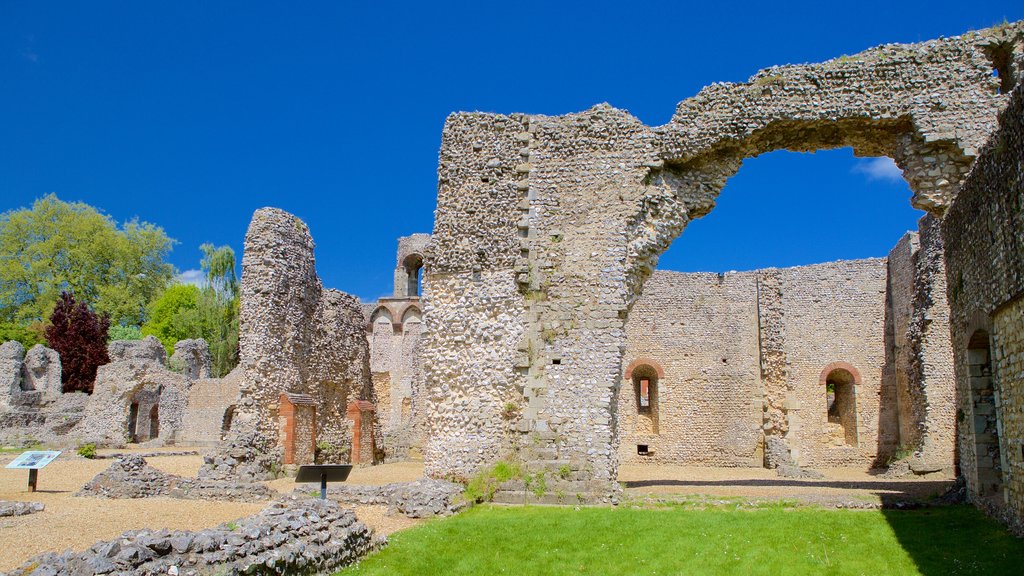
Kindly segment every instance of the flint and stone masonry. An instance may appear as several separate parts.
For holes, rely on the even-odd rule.
[[[669,124],[650,128],[626,112],[605,105],[559,117],[465,113],[452,114],[445,124],[440,155],[438,202],[432,239],[427,255],[424,355],[430,410],[426,464],[428,475],[468,476],[482,466],[528,446],[538,464],[550,457],[570,462],[596,498],[614,496],[618,459],[618,396],[622,379],[626,321],[660,255],[691,221],[710,212],[721,189],[746,158],[774,150],[805,151],[850,146],[858,156],[889,156],[895,160],[913,190],[913,205],[942,217],[1008,101],[1006,82],[1021,59],[1021,22],[956,37],[909,45],[887,45],[821,64],[774,67],[757,73],[746,84],[715,83],[679,105]],[[779,325],[768,315],[761,320],[767,404],[766,446],[784,445],[789,423],[785,385],[790,370],[809,370],[770,340]],[[765,295],[782,288],[783,278],[768,276],[762,283]]]

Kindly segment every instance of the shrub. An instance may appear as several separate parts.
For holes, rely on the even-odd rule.
[[[123,340],[141,340],[143,335],[140,327],[136,326],[115,325],[110,327],[108,331],[108,341]]]
[[[0,343],[11,341],[18,341],[27,349],[33,346],[44,342],[39,333],[30,327],[13,322],[0,322]]]
[[[87,443],[79,446],[77,450],[77,454],[82,457],[89,459],[94,459],[96,456],[96,445],[93,443]]]
[[[482,471],[470,479],[467,484],[463,496],[468,502],[486,502],[491,501],[500,484],[510,480],[522,477],[522,470],[518,464],[504,461],[499,461],[489,468]]]
[[[88,393],[92,392],[98,366],[108,363],[107,340],[110,321],[108,315],[99,316],[88,307],[85,302],[76,302],[72,294],[63,291],[50,317],[50,325],[46,329],[46,338],[50,347],[59,353],[62,366],[62,386],[64,392],[84,391]]]

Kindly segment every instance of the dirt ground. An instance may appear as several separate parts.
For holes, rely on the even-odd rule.
[[[925,478],[886,479],[860,469],[839,468],[818,470],[824,475],[824,479],[795,479],[779,478],[773,470],[757,468],[706,468],[683,466],[627,466],[620,466],[619,480],[624,483],[627,495],[699,494],[726,497],[738,497],[762,500],[794,500],[827,506],[855,502],[877,504],[924,500],[943,493],[952,485],[954,477],[941,475],[930,475]]]
[[[2,469],[16,455],[0,453],[0,500],[42,501],[46,506],[45,512],[0,520],[0,571],[15,568],[29,558],[44,551],[81,550],[100,540],[112,538],[127,530],[144,528],[197,529],[210,527],[258,512],[265,504],[153,498],[138,500],[111,500],[75,497],[74,493],[86,482],[111,464],[109,459],[87,460],[72,454],[64,455],[39,472],[39,491],[30,494],[27,489],[27,471]],[[778,478],[773,471],[751,468],[707,468],[672,466],[622,466],[619,475],[629,497],[641,498],[675,494],[741,497],[761,500],[792,499],[829,506],[843,503],[922,499],[944,491],[952,482],[951,478],[886,480],[862,471],[847,469],[825,470],[823,480],[795,480]],[[347,483],[371,485],[414,480],[422,476],[422,464],[410,462],[354,468]],[[358,518],[380,534],[387,534],[416,525],[423,521],[388,515],[385,506],[363,506],[355,508]],[[201,455],[173,456],[148,457],[150,465],[166,472],[184,476],[194,476],[202,463]],[[283,494],[295,489],[294,479],[284,478],[267,484]]]
[[[28,471],[3,469],[17,454],[0,454],[0,500],[41,502],[47,507],[43,512],[19,517],[0,518],[0,572],[13,569],[37,554],[48,551],[81,550],[98,541],[112,538],[128,530],[147,528],[187,529],[192,530],[210,527],[256,513],[265,507],[265,503],[243,503],[157,498],[130,500],[115,500],[75,497],[74,492],[113,462],[109,459],[88,460],[66,453],[39,472],[38,491],[30,494],[27,487]],[[380,466],[353,469],[349,483],[372,484],[416,480],[422,473],[422,465],[399,463]],[[388,516],[385,506],[362,506],[356,508],[357,517],[380,534],[388,534],[417,524],[421,521],[398,516]],[[162,456],[146,458],[149,464],[165,472],[185,476],[195,476],[202,463],[201,455],[186,456]],[[267,484],[281,492],[291,492],[295,486],[294,479],[281,479]],[[121,450],[116,452],[156,452],[151,449],[141,450]],[[116,451],[100,450],[101,455]]]

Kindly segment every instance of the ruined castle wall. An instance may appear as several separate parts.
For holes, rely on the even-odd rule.
[[[888,303],[886,313],[886,350],[887,356],[883,392],[883,406],[896,407],[890,412],[896,415],[897,435],[897,446],[910,447],[921,445],[923,430],[919,424],[924,418],[921,403],[914,400],[915,388],[910,386],[915,373],[913,366],[914,356],[912,344],[908,337],[914,299],[915,255],[920,249],[919,234],[908,231],[888,254]]]
[[[362,306],[355,297],[333,290],[324,290],[315,272],[314,245],[306,224],[291,214],[272,208],[256,210],[246,236],[241,287],[240,334],[240,365],[243,375],[236,419],[239,427],[254,428],[262,450],[280,446],[279,429],[280,397],[282,393],[308,394],[317,400],[317,439],[339,447],[351,444],[351,431],[345,417],[349,401],[370,397],[369,349],[365,333]]]
[[[1024,307],[1021,296],[1024,292],[1024,119],[1024,88],[1017,86],[1009,106],[1000,116],[1000,127],[990,140],[942,223],[942,232],[945,248],[958,404],[957,414],[960,467],[973,500],[989,509],[1006,514],[1020,526],[1024,517],[1024,381],[1021,376],[1024,372]],[[972,337],[979,330],[987,332],[992,371],[989,375],[967,351]],[[973,379],[988,379],[995,392],[994,411],[971,391]],[[1001,490],[989,497],[985,492],[990,480],[1001,483]],[[975,447],[997,440],[998,444],[979,454]],[[994,416],[996,426],[989,425]]]
[[[224,428],[226,414],[237,404],[242,374],[241,369],[237,368],[222,379],[207,378],[195,380],[188,393],[187,407],[182,424],[180,443],[185,445],[212,446],[221,440],[227,432]],[[233,411],[230,420],[233,420]]]
[[[669,124],[651,129],[627,113],[606,105],[561,117],[455,114],[447,120],[441,145],[438,203],[427,278],[426,361],[431,401],[431,442],[426,461],[427,474],[468,473],[501,456],[505,445],[543,443],[560,458],[586,463],[584,473],[613,493],[617,466],[616,403],[628,311],[661,254],[692,218],[709,213],[719,192],[745,158],[780,148],[799,151],[850,146],[860,155],[892,156],[912,187],[915,205],[940,214],[954,196],[1007,99],[993,76],[989,45],[1021,31],[1020,23],[914,45],[889,45],[821,64],[778,67],[762,71],[743,84],[716,84],[680,104]],[[501,406],[510,401],[523,407],[515,421],[507,424]],[[494,318],[507,317],[506,326],[489,329]],[[503,440],[511,429],[523,433],[519,439]]]
[[[802,466],[817,467],[854,466],[867,468],[874,461],[879,449],[879,422],[882,369],[884,365],[884,330],[886,275],[886,261],[882,259],[835,262],[780,270],[785,330],[785,351],[788,364],[788,392],[786,401],[789,429],[785,437],[792,451],[793,459]],[[826,368],[841,363],[847,364],[856,369],[861,379],[856,386],[856,442],[848,443],[829,427],[826,389],[821,377]]]
[[[647,358],[664,368],[664,376],[656,380],[656,404],[657,432],[650,431],[649,418],[638,411],[638,396],[633,379],[623,379],[618,397],[619,457],[621,463],[661,463],[721,466],[763,466],[763,456],[760,451],[763,395],[759,368],[756,281],[754,272],[718,274],[664,272],[659,270],[645,283],[643,296],[633,305],[626,326],[626,351],[623,361],[624,367]],[[649,445],[650,455],[638,455],[637,444]]]

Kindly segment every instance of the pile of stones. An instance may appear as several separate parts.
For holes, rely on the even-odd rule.
[[[187,499],[206,499],[250,502],[272,499],[276,493],[265,485],[252,482],[237,482],[204,478],[193,479],[167,474],[148,465],[143,457],[136,455],[128,455],[114,461],[109,468],[99,474],[83,486],[76,495],[116,499],[129,498],[143,498],[159,496]]]
[[[371,530],[356,519],[354,513],[329,500],[287,498],[276,502],[256,515],[201,531],[140,530],[127,532],[112,540],[100,542],[82,552],[45,553],[30,560],[6,576],[74,574],[97,574],[142,575],[163,574],[187,576],[212,574],[297,575],[329,573],[354,562],[382,543],[373,539]]]
[[[0,517],[21,516],[43,511],[45,507],[43,503],[30,502],[8,501],[0,500]]]
[[[383,485],[343,485],[330,487],[327,494],[330,498],[349,505],[384,505],[389,507],[389,513],[398,513],[413,518],[425,518],[451,515],[467,507],[468,503],[462,498],[463,488],[461,484],[432,479],[422,479],[412,482],[394,483]],[[295,494],[309,495],[320,490],[310,483],[303,488],[296,489]]]

